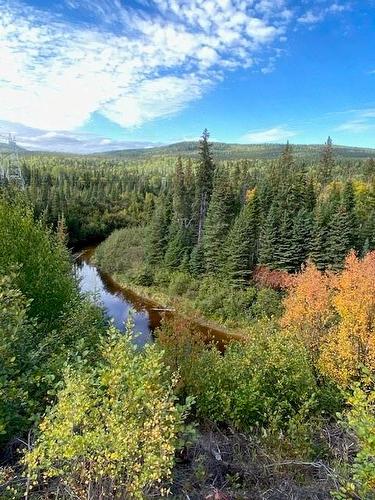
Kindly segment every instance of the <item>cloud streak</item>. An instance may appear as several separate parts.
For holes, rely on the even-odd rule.
[[[84,133],[64,131],[49,131],[28,127],[21,125],[0,120],[0,142],[5,139],[8,133],[16,135],[17,144],[25,148],[30,151],[50,151],[64,153],[88,154],[116,150],[147,148],[162,145],[159,143],[154,143],[143,141],[137,141],[115,140],[100,135]]]
[[[23,3],[0,0],[0,52],[1,68],[0,83],[1,119],[45,129],[71,130],[83,124],[93,112],[98,112],[124,127],[137,126],[155,118],[169,116],[179,111],[192,101],[198,99],[223,77],[223,71],[240,67],[249,67],[285,33],[289,18],[284,0],[277,0],[278,9],[271,9],[264,0],[245,2],[238,0],[209,0],[205,2],[178,0],[154,0],[151,10],[125,7],[117,0],[101,2],[66,0],[66,9],[62,12],[40,11]],[[78,11],[81,22],[74,22],[66,15]]]
[[[297,135],[297,132],[288,129],[282,126],[277,126],[269,129],[250,131],[240,138],[240,142],[243,143],[263,144],[266,143],[283,143]]]
[[[348,112],[350,118],[336,127],[336,131],[340,132],[359,133],[366,132],[371,130],[375,130],[375,108],[365,108],[367,109],[356,110],[352,110]]]

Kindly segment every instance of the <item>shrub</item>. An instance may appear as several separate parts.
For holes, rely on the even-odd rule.
[[[358,451],[354,459],[354,463],[348,467],[348,480],[341,490],[342,495],[336,494],[336,498],[355,498],[372,499],[375,489],[375,435],[374,431],[375,427],[375,378],[366,376],[361,381],[354,384],[349,394],[347,402],[349,408],[343,420],[343,425],[351,430],[355,434],[357,441]]]
[[[112,498],[128,496],[142,498],[145,491],[158,485],[160,481],[170,478],[177,437],[182,425],[184,409],[176,405],[171,383],[166,380],[167,373],[161,359],[162,355],[153,345],[138,354],[129,336],[111,329],[107,338],[102,341],[99,360],[92,368],[82,366],[76,370],[67,370],[65,377],[65,386],[59,393],[57,403],[43,420],[40,426],[40,433],[33,450],[27,454],[25,459],[31,480],[48,480],[55,477],[79,497],[97,498],[101,495]]]
[[[121,273],[132,279],[136,274],[138,269],[143,266],[144,258],[145,234],[145,227],[137,226],[116,230],[104,241],[98,246],[95,252],[95,260],[101,269],[109,273]]]
[[[29,314],[42,321],[56,323],[65,306],[76,294],[76,289],[71,271],[71,265],[67,250],[52,233],[48,232],[40,223],[36,223],[33,219],[31,210],[22,206],[18,203],[5,202],[0,196],[0,239],[1,243],[0,262],[0,274],[7,274],[15,266],[19,266],[16,278],[16,286],[26,298],[30,300]]]
[[[226,422],[246,430],[257,425],[268,425],[271,421],[280,428],[287,425],[290,419],[308,407],[309,411],[315,404],[315,395],[318,390],[305,348],[293,336],[287,336],[270,325],[258,324],[250,340],[242,343],[231,342],[222,355],[216,347],[205,346],[195,330],[183,323],[179,324],[173,323],[164,326],[158,338],[165,352],[165,363],[181,370],[184,392],[195,397],[198,414],[217,422]]]
[[[285,312],[280,324],[290,330],[295,331],[308,348],[320,371],[342,387],[347,387],[359,374],[360,365],[364,365],[372,372],[375,368],[375,252],[369,253],[361,260],[352,252],[347,256],[344,269],[339,274],[323,273],[310,263],[295,279],[294,284],[284,302]]]
[[[192,283],[192,280],[189,274],[182,272],[178,272],[173,274],[168,289],[168,293],[172,296],[180,296],[185,295],[188,291]]]
[[[142,286],[148,287],[153,285],[154,283],[154,275],[152,271],[152,270],[146,267],[142,267],[134,276],[134,282],[139,285]]]
[[[280,294],[276,291],[270,288],[261,288],[257,293],[256,300],[251,308],[252,315],[256,318],[260,319],[265,318],[271,319],[271,318],[275,317],[277,318],[281,316],[283,309]]]
[[[293,283],[294,277],[286,271],[280,270],[273,270],[265,266],[258,266],[255,270],[253,274],[253,279],[255,283],[261,287],[271,288],[275,290],[279,290],[288,289]]]
[[[195,302],[196,307],[208,316],[210,316],[222,321],[248,318],[252,315],[250,309],[256,298],[256,288],[250,287],[244,290],[239,290],[232,287],[228,282],[220,280],[211,276],[202,279]]]
[[[0,443],[28,425],[28,417],[32,411],[28,394],[28,380],[30,351],[35,333],[35,322],[29,320],[27,314],[30,303],[14,285],[16,275],[0,277]]]

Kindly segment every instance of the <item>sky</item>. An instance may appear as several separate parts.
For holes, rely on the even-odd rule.
[[[59,0],[0,0],[0,134],[15,133],[18,144],[29,149],[87,153],[108,150],[150,146],[197,139],[204,128],[208,128],[214,141],[238,143],[295,143],[322,144],[330,134],[336,144],[375,148],[375,0]]]

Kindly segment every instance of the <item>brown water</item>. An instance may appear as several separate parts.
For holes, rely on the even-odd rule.
[[[160,307],[156,302],[140,296],[130,289],[119,285],[109,274],[103,272],[90,262],[96,247],[89,247],[79,254],[75,262],[75,271],[80,283],[81,292],[92,294],[94,300],[102,306],[106,314],[118,329],[124,330],[127,321],[131,315],[134,325],[134,342],[140,346],[153,341],[153,333],[160,325],[165,316],[172,316],[179,313],[169,311],[165,312],[160,311]],[[222,346],[235,338],[240,339],[241,335],[233,335],[220,328],[201,321],[192,320],[193,326],[200,331],[205,338],[212,339],[218,342]]]

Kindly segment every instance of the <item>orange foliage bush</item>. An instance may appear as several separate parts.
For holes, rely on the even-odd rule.
[[[318,353],[322,340],[333,320],[335,313],[331,302],[332,298],[331,275],[320,272],[312,262],[308,262],[304,270],[295,276],[292,286],[288,295],[284,300],[285,311],[281,321],[281,326],[289,329],[296,330],[301,335],[306,346],[311,350],[315,357]]]
[[[339,315],[340,320],[336,328],[328,332],[326,341],[322,347],[320,363],[321,367],[325,372],[343,385],[346,385],[355,373],[360,363],[373,371],[375,367],[375,252],[369,253],[360,261],[352,251],[347,257],[344,270],[338,275],[333,278],[335,293],[333,299],[333,304]]]
[[[253,274],[253,279],[259,286],[264,287],[271,288],[275,290],[280,290],[289,288],[293,284],[294,276],[290,274],[286,271],[278,270],[272,270],[265,266],[258,266],[255,270]]]
[[[359,260],[353,252],[347,256],[344,270],[338,274],[320,272],[313,264],[309,263],[303,271],[297,275],[288,295],[284,300],[285,312],[281,320],[281,326],[297,333],[310,350],[321,372],[345,387],[356,375],[361,364],[371,370],[375,370],[375,251]]]

